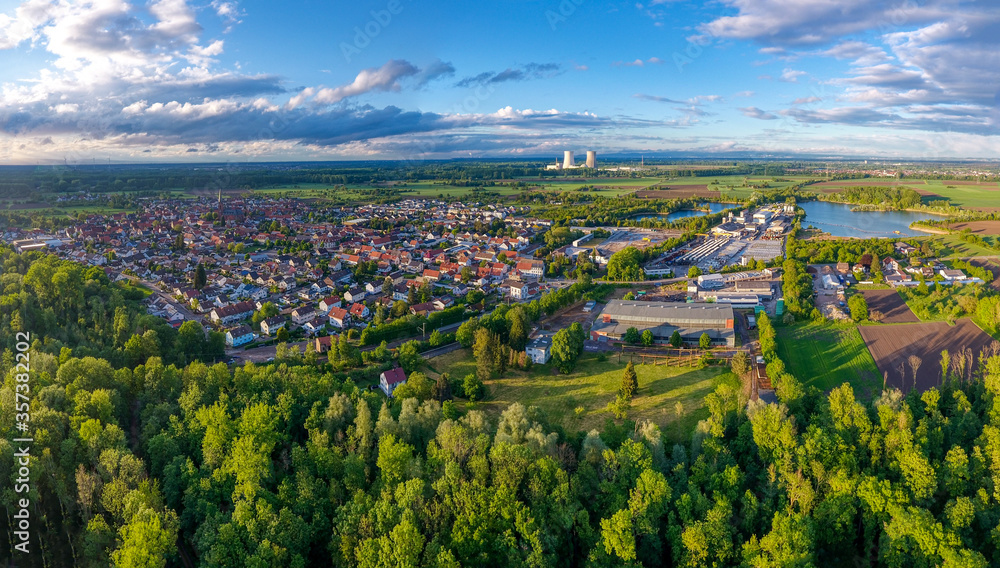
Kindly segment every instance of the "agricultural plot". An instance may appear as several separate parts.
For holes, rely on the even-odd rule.
[[[942,383],[941,352],[946,349],[952,356],[964,351],[970,353],[974,361],[966,363],[966,369],[977,367],[982,350],[995,341],[969,319],[961,319],[953,327],[944,322],[923,323],[892,326],[860,326],[859,331],[877,365],[880,376],[884,378],[887,386],[907,391],[915,387],[921,392]]]
[[[903,298],[894,290],[863,290],[863,294],[869,308],[869,313],[876,311],[880,312],[883,316],[881,323],[891,324],[904,323],[915,323],[921,321],[910,309]]]
[[[620,363],[615,355],[602,362],[594,354],[584,354],[571,375],[552,374],[551,365],[537,366],[528,372],[510,371],[502,378],[487,382],[488,396],[486,400],[475,404],[476,408],[487,412],[494,419],[513,402],[539,407],[553,424],[560,424],[569,432],[599,428],[610,415],[605,406],[616,397],[627,358]],[[697,422],[709,416],[703,400],[723,381],[737,382],[727,367],[710,367],[703,369],[684,367],[636,365],[639,386],[628,416],[632,420],[648,419],[658,424],[667,438],[675,442],[686,441]],[[431,360],[429,376],[436,378],[438,372],[447,372],[453,377],[462,377],[475,371],[475,363],[468,349],[464,349]],[[677,414],[677,403],[681,404],[681,413]],[[583,408],[578,415],[576,408]]]
[[[849,383],[856,389],[871,389],[877,385],[880,374],[857,329],[850,324],[810,323],[777,328],[778,355],[786,363],[786,370],[807,386],[813,385],[825,392],[845,382]]]
[[[948,199],[955,205],[970,209],[991,210],[1000,210],[1000,183],[995,181],[983,182],[940,180],[927,180],[924,188],[928,194],[924,201],[932,200],[938,197]]]
[[[963,231],[967,229],[972,233],[982,235],[1000,235],[1000,221],[994,220],[988,220],[984,221],[976,221],[950,224],[949,228],[956,231]]]

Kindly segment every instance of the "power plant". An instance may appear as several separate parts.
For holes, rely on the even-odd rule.
[[[586,168],[596,168],[596,151],[590,150],[586,151],[586,159],[585,164],[576,165],[573,151],[568,150],[563,153],[563,159],[561,163],[557,162],[546,166],[546,170],[560,170]]]

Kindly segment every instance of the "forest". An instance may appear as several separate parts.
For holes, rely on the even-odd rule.
[[[56,269],[47,257],[7,255],[2,265],[4,324],[31,331],[34,456],[31,483],[38,552],[18,566],[326,566],[926,566],[983,567],[1000,563],[1000,356],[987,359],[968,380],[949,378],[940,390],[904,394],[892,390],[861,397],[846,384],[825,394],[784,377],[777,404],[750,403],[728,382],[706,399],[709,412],[686,443],[667,447],[656,425],[609,419],[601,431],[571,432],[551,425],[536,408],[515,403],[494,420],[471,404],[455,404],[440,389],[413,391],[414,397],[390,400],[359,385],[372,383],[377,368],[341,372],[317,359],[289,353],[271,365],[234,367],[183,360],[177,340],[130,360],[116,344],[145,336],[147,325],[115,285],[83,274],[84,298],[108,298],[103,307],[51,292],[39,271]],[[0,477],[13,480],[14,357],[4,345]],[[60,338],[45,315],[50,308],[61,323],[70,310],[89,324]],[[7,510],[0,558],[9,557],[14,494],[7,483],[0,496]],[[116,318],[119,301],[128,317]]]

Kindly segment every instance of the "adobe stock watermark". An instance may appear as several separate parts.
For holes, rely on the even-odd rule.
[[[673,52],[672,59],[676,67],[678,72],[683,72],[685,67],[692,63],[702,55],[705,49],[711,42],[707,36],[700,35],[687,38],[687,44],[683,50]]]
[[[547,21],[550,27],[554,32],[557,28],[557,25],[566,22],[568,18],[574,14],[579,6],[583,4],[584,0],[562,0],[555,10],[546,10],[545,15]]]
[[[404,9],[401,0],[389,0],[384,9],[370,11],[371,19],[362,26],[355,26],[353,30],[355,34],[351,43],[341,42],[339,46],[346,62],[350,63],[353,57],[361,54],[381,32],[390,25],[394,17],[399,15]]]

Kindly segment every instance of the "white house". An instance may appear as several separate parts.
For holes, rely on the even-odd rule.
[[[939,274],[947,281],[961,281],[966,280],[967,276],[963,271],[956,269],[943,269],[939,270]]]
[[[344,299],[349,302],[354,303],[360,302],[364,300],[367,294],[366,291],[360,288],[353,288],[345,292]]]
[[[331,296],[323,299],[319,304],[319,309],[324,312],[329,312],[330,309],[334,307],[342,307],[342,301],[335,297]]]
[[[539,336],[528,343],[525,350],[526,353],[535,364],[545,364],[551,359],[551,348],[552,340],[550,336]]]
[[[388,397],[392,397],[392,394],[395,389],[406,382],[406,374],[402,368],[398,367],[385,372],[380,375],[380,381],[379,386]]]
[[[291,313],[293,323],[297,325],[301,325],[315,318],[316,316],[316,312],[312,307],[295,308]]]
[[[274,316],[260,321],[261,331],[267,335],[271,335],[275,333],[280,329],[285,327],[285,319],[281,316]]]
[[[334,307],[329,310],[328,315],[330,325],[337,328],[344,329],[350,324],[350,315],[347,310],[339,307]]]

